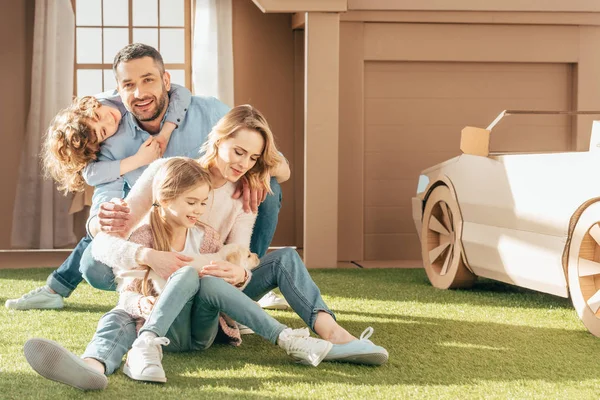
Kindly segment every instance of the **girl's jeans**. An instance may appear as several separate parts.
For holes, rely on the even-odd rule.
[[[252,301],[259,299],[267,292],[278,287],[292,308],[312,330],[318,312],[323,311],[335,317],[325,304],[318,289],[295,250],[285,248],[270,253],[261,259],[260,265],[253,271],[252,278],[247,287],[242,292],[218,278],[206,277],[198,280],[196,271],[188,267],[182,268],[171,277],[142,330],[149,330],[161,336],[168,336],[172,343],[164,350],[171,351],[201,350],[210,347],[217,333],[219,312],[223,312],[235,320],[249,327],[263,337],[275,343],[279,334],[285,327],[271,317]],[[82,357],[96,359],[104,363],[106,376],[112,374],[120,365],[123,357],[131,347],[136,338],[135,319],[122,310],[114,309],[103,316],[100,320],[95,334]]]

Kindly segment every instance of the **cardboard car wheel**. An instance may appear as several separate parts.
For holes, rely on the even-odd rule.
[[[427,199],[423,214],[421,230],[421,246],[423,263],[428,277],[433,286],[440,289],[463,288],[472,286],[477,277],[466,266],[463,259],[461,238],[462,228],[462,220],[457,200],[447,186],[436,186]]]
[[[595,336],[600,336],[600,203],[594,203],[583,211],[576,224],[571,238],[567,268],[569,291],[573,305],[579,317],[587,329]]]

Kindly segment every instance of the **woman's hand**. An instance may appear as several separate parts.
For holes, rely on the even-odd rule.
[[[244,176],[239,179],[236,190],[232,196],[232,198],[237,199],[242,197],[243,201],[243,208],[246,213],[252,212],[257,213],[258,211],[258,207],[265,199],[268,193],[267,189],[262,185],[258,188],[250,188],[247,178]]]
[[[201,268],[200,275],[201,277],[206,276],[212,276],[224,279],[227,282],[235,286],[244,283],[247,278],[247,273],[245,269],[239,266],[226,261],[211,261],[211,263]]]
[[[165,280],[169,278],[173,273],[182,267],[188,265],[194,259],[179,253],[160,251],[148,248],[142,248],[139,255],[139,259],[135,260],[142,265],[147,265],[155,272]]]

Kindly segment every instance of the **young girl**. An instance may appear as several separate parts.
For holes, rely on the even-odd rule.
[[[169,105],[162,130],[158,135],[144,143],[136,154],[119,161],[119,168],[115,170],[113,161],[98,161],[98,155],[101,144],[116,133],[122,118],[127,112],[118,95],[103,93],[99,97],[87,96],[74,99],[72,104],[58,113],[51,123],[47,131],[43,145],[42,154],[44,168],[47,174],[57,182],[58,189],[67,192],[83,191],[86,183],[91,186],[114,181],[126,173],[148,164],[160,157],[177,125],[176,121],[182,119],[191,101],[191,92],[184,87],[173,84],[170,94]]]
[[[252,272],[252,279],[247,281],[245,272],[235,265],[222,261],[216,261],[203,268],[201,280],[191,279],[197,271],[185,266],[187,262],[176,258],[170,253],[144,247],[101,232],[92,243],[92,254],[103,263],[96,263],[93,268],[124,267],[132,269],[146,264],[161,276],[171,277],[155,305],[138,338],[130,315],[115,309],[102,317],[94,336],[81,359],[56,343],[41,339],[31,339],[28,352],[38,358],[29,361],[33,368],[45,377],[84,389],[97,389],[106,387],[106,377],[117,370],[130,347],[127,366],[130,374],[146,381],[164,377],[160,361],[161,347],[167,341],[159,338],[179,331],[178,327],[187,325],[186,332],[190,332],[190,318],[201,328],[192,338],[175,334],[170,337],[170,348],[179,351],[209,347],[216,335],[215,328],[219,310],[277,344],[285,328],[270,318],[254,301],[277,286],[293,309],[316,334],[334,344],[323,360],[380,365],[388,360],[388,351],[368,340],[371,330],[367,329],[358,340],[338,324],[298,255],[293,249],[282,249],[267,254]],[[215,227],[226,243],[249,244],[255,216],[243,212],[241,199],[231,199],[236,183],[243,175],[251,182],[268,183],[268,176],[277,177],[283,161],[275,149],[273,136],[262,114],[249,105],[236,107],[226,114],[212,130],[204,147],[205,153],[199,161],[209,172],[213,190],[209,196],[209,208],[200,220]],[[126,199],[129,209],[129,229],[137,224],[153,206],[153,177],[167,160],[157,160],[150,165],[134,186]],[[292,333],[300,336],[288,350],[311,361],[319,361],[314,355],[306,331]],[[245,285],[242,291],[235,289],[235,285]],[[105,218],[104,223],[110,224],[110,218]],[[146,335],[157,335],[152,340]]]

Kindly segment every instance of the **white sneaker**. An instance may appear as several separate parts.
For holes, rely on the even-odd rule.
[[[60,295],[55,293],[51,293],[47,285],[33,290],[17,299],[10,299],[6,300],[5,305],[6,308],[18,310],[41,309],[60,309],[64,307],[63,297]]]
[[[159,382],[163,383],[167,381],[161,362],[162,358],[162,346],[168,345],[170,342],[168,338],[162,337],[151,338],[143,337],[138,337],[133,344],[131,349],[128,353],[123,372],[132,379],[142,381]]]
[[[278,296],[274,291],[270,291],[261,298],[257,303],[264,309],[269,309],[284,310],[290,307],[285,298]]]
[[[302,364],[316,366],[322,361],[332,348],[332,343],[324,340],[311,337],[307,328],[297,329],[285,328],[278,337],[278,345],[286,351],[293,359]]]
[[[254,333],[254,331],[250,328],[249,327],[237,322],[236,323],[241,335],[255,334]]]

